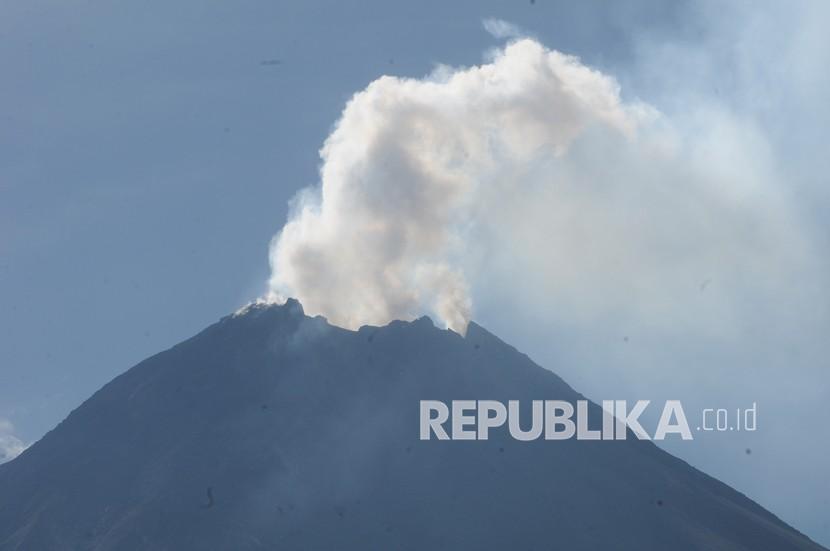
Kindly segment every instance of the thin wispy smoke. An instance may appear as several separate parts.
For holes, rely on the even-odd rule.
[[[728,325],[733,308],[729,296],[734,285],[773,285],[808,249],[789,213],[787,200],[775,184],[763,141],[752,128],[726,113],[710,110],[698,112],[700,128],[691,133],[642,102],[623,102],[616,80],[532,39],[519,39],[498,51],[483,65],[467,68],[440,67],[423,80],[382,76],[352,98],[322,149],[321,186],[298,195],[290,219],[271,245],[270,297],[296,296],[310,313],[324,315],[336,324],[351,328],[434,313],[448,327],[464,333],[477,294],[504,293],[536,297],[573,318],[605,316],[619,309],[636,308],[652,322],[697,323],[699,310],[683,315],[677,297],[706,279],[719,278],[709,294],[721,294],[722,301],[708,303],[707,326]]]
[[[14,427],[10,421],[0,418],[0,464],[4,463],[13,459],[25,450],[26,446],[14,433]]]
[[[505,39],[524,38],[529,36],[528,34],[516,25],[512,23],[496,18],[487,18],[482,21],[482,24],[485,30],[494,37],[498,39]]]

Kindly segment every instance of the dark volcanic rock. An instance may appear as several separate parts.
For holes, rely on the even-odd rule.
[[[435,328],[428,319],[346,331],[305,315],[296,300],[283,306],[256,306],[224,319],[189,340],[140,363],[102,388],[50,433],[15,460],[0,466],[0,548],[21,550],[394,549],[731,550],[774,551],[821,548],[742,495],[645,441],[513,441],[505,428],[492,431],[488,441],[419,441],[419,399],[565,400],[583,398],[560,379],[473,323],[465,337]]]

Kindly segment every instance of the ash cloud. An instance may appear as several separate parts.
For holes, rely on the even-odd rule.
[[[488,209],[506,199],[534,192],[525,181],[527,167],[564,158],[575,140],[592,128],[631,138],[648,111],[640,106],[621,103],[615,81],[563,54],[549,50],[529,38],[510,44],[487,64],[462,70],[442,67],[423,80],[383,76],[352,98],[322,149],[321,188],[299,195],[291,218],[273,242],[270,253],[273,274],[269,285],[272,297],[297,296],[309,312],[323,314],[336,324],[353,328],[365,324],[382,324],[396,318],[411,319],[429,310],[449,327],[463,333],[472,313],[468,265],[470,246],[479,243],[490,225]]]
[[[321,151],[320,185],[297,195],[291,217],[271,244],[269,298],[297,297],[310,314],[321,314],[337,325],[353,328],[432,313],[451,329],[463,333],[472,314],[475,297],[510,294],[521,300],[541,301],[567,319],[592,320],[633,308],[645,324],[665,324],[719,332],[733,327],[735,288],[754,287],[765,293],[792,275],[789,267],[802,265],[811,252],[778,181],[765,140],[753,126],[723,110],[699,108],[694,125],[671,119],[643,101],[623,101],[617,81],[573,57],[549,49],[533,39],[523,37],[490,54],[487,63],[469,68],[439,67],[425,79],[382,76],[350,100]],[[717,282],[706,291],[719,299],[701,303],[686,297],[707,278]],[[505,22],[487,20],[490,33],[507,27]]]

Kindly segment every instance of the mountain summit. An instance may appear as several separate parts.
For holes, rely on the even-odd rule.
[[[296,300],[283,305],[253,305],[214,324],[192,338],[133,367],[103,387],[46,436],[14,460],[0,466],[0,549],[43,550],[475,549],[648,550],[816,550],[823,549],[744,496],[645,441],[515,441],[503,430],[492,430],[488,441],[419,440],[419,400],[494,399],[499,401],[545,399],[575,401],[583,398],[559,378],[473,323],[465,336],[435,328],[428,318],[349,331],[305,315]]]

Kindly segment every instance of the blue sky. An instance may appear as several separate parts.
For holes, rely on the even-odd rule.
[[[481,16],[503,16],[529,27],[541,16],[545,21],[543,36],[558,37],[548,42],[598,64],[626,56],[628,42],[620,25],[627,19],[646,26],[653,14],[628,10],[619,23],[602,10],[555,5],[404,3],[377,2],[347,7],[338,3],[183,3],[174,8],[165,3],[114,6],[104,2],[6,2],[0,30],[0,64],[3,74],[2,99],[0,232],[2,313],[0,414],[12,419],[24,441],[36,439],[104,382],[146,356],[175,343],[263,292],[268,275],[267,244],[286,219],[289,199],[302,187],[316,183],[320,147],[350,95],[381,74],[423,76],[438,62],[461,65],[479,62],[485,49],[498,43],[482,29]]]
[[[622,99],[648,101],[686,129],[707,123],[693,107],[704,105],[758,128],[810,240],[826,246],[827,160],[819,149],[828,120],[827,44],[821,28],[828,11],[817,4],[802,3],[790,8],[734,3],[723,9],[712,3],[536,2],[365,2],[355,6],[337,2],[200,2],[119,4],[100,2],[0,2],[0,365],[0,418],[23,443],[38,439],[104,383],[142,359],[187,337],[267,290],[269,241],[285,222],[289,201],[300,189],[318,182],[319,149],[349,98],[382,74],[422,78],[439,63],[462,67],[482,62],[486,51],[503,43],[483,30],[482,18],[495,17],[519,26],[548,47],[571,54],[620,81]],[[734,341],[650,331],[626,316],[594,325],[570,324],[546,313],[549,305],[507,292],[478,303],[473,317],[593,398],[682,398],[695,406],[742,407],[757,399],[774,407],[766,438],[701,442],[669,450],[748,494],[824,545],[830,542],[827,495],[830,485],[823,458],[827,451],[824,403],[829,385],[826,362],[827,296],[812,289],[827,263],[826,254],[791,286],[801,289],[768,304],[754,295],[745,297],[759,321]],[[805,298],[816,312],[802,313]],[[723,366],[717,370],[697,369],[701,364]],[[511,304],[522,313],[504,315]],[[661,370],[636,367],[660,364]]]

